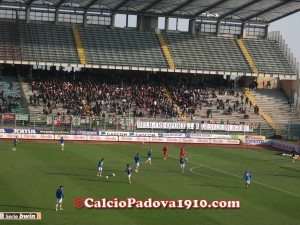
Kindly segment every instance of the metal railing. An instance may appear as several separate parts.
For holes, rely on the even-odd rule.
[[[42,130],[49,131],[65,132],[67,133],[71,131],[107,131],[130,132],[180,133],[202,133],[217,134],[262,135],[268,137],[279,137],[296,140],[300,139],[300,121],[277,124],[275,129],[273,129],[266,123],[251,123],[247,124],[234,122],[215,121],[211,122],[201,120],[183,121],[172,119],[161,119],[137,117],[129,116],[125,117],[103,116],[105,117],[93,116],[80,116],[58,115],[54,116],[50,115],[36,114],[18,114],[9,113],[5,114],[0,114],[0,119],[1,128],[24,129]],[[169,128],[161,126],[142,128],[139,126],[140,122],[156,122],[156,124],[161,124],[165,123],[172,124],[176,123],[177,127]],[[242,127],[250,126],[252,130],[244,129],[228,129],[230,128],[221,129],[222,126],[204,126],[213,128],[203,129],[203,124],[226,125],[232,125]]]

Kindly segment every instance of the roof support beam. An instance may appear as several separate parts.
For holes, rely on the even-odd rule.
[[[91,0],[85,7],[85,9],[88,9],[98,1],[99,0]]]
[[[141,13],[143,13],[150,9],[162,1],[163,0],[156,0],[150,4],[143,9],[142,8]]]
[[[222,19],[230,15],[232,15],[237,12],[250,6],[262,0],[253,0],[253,1],[241,6],[234,9],[220,16],[218,19]]]
[[[180,9],[191,3],[195,1],[196,0],[187,0],[187,1],[181,4],[175,8],[167,12],[166,15],[169,16]]]
[[[201,10],[192,15],[192,19],[193,18],[197,17],[203,13],[204,13],[218,6],[227,1],[229,0],[221,0],[209,6],[204,9]]]
[[[258,16],[270,11],[282,6],[283,5],[287,4],[289,2],[283,1],[279,3],[263,10],[262,11],[258,11],[258,12],[243,19],[243,21],[247,21],[251,19],[252,18],[258,17]]]
[[[281,16],[276,18],[269,21],[267,22],[271,23],[275,21],[279,20],[286,17],[298,12],[300,12],[300,8],[298,9],[296,9],[286,14],[284,14]]]
[[[128,2],[131,0],[124,0],[117,5],[117,6],[112,9],[112,11],[116,11],[117,10],[123,6]]]
[[[30,6],[33,2],[35,0],[31,0],[27,2],[26,3],[25,1],[26,5]],[[0,2],[1,4],[1,0]]]
[[[66,0],[61,0],[57,3],[56,7],[60,7]]]

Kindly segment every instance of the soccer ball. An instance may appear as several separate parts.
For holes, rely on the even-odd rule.
[[[113,174],[112,172],[112,176],[115,176],[114,172]]]
[[[188,158],[185,158],[186,161],[188,161]]]
[[[108,179],[108,176],[106,176],[106,179]]]

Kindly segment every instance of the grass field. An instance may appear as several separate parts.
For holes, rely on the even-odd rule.
[[[299,224],[300,218],[299,208],[300,204],[300,160],[293,163],[289,157],[284,157],[273,151],[203,147],[186,147],[186,154],[188,158],[185,174],[180,173],[178,156],[180,147],[169,147],[169,157],[166,161],[162,159],[162,146],[138,145],[90,145],[66,143],[64,153],[60,149],[60,145],[52,143],[20,143],[16,152],[11,151],[12,143],[2,142],[0,146],[0,212],[42,212],[42,221],[0,221],[0,224],[60,224],[64,225],[83,224],[176,224],[252,224],[283,224],[294,225]],[[240,200],[240,209],[135,209],[78,209],[73,206],[74,199],[79,197],[84,198],[90,197],[97,199],[105,198],[109,199],[118,198],[123,200],[129,197],[133,197],[140,200],[151,198],[158,200],[198,199],[205,199],[209,202],[216,200]],[[133,158],[138,151],[143,156],[139,174],[132,174],[132,184],[128,184],[125,171],[127,162],[134,166]],[[55,192],[59,185],[63,185],[65,190],[64,211],[55,212]],[[103,175],[110,178],[100,178],[96,177],[98,161],[102,156],[105,160]],[[252,173],[252,180],[250,189],[246,189],[242,176],[246,169]],[[151,147],[153,151],[153,166],[145,165],[146,153]],[[115,177],[110,175],[116,173]]]

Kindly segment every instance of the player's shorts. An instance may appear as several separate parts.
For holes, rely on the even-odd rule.
[[[64,143],[61,143],[61,146],[64,146]]]
[[[250,184],[250,180],[246,180],[246,184]]]
[[[185,164],[181,164],[181,168],[184,168],[185,166]]]
[[[131,176],[131,174],[128,174],[128,178],[132,177]]]
[[[136,163],[136,166],[139,166],[139,163]]]
[[[151,157],[150,158],[149,156],[148,161],[151,161]]]
[[[62,203],[62,198],[57,198],[56,203]]]
[[[98,171],[102,171],[102,167],[98,167]]]

